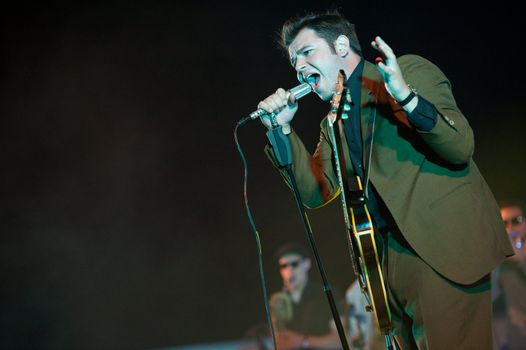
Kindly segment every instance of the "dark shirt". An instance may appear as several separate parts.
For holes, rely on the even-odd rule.
[[[286,326],[290,330],[306,335],[315,336],[321,336],[330,332],[330,322],[333,318],[327,298],[324,293],[322,285],[310,281],[306,286],[304,290],[299,303],[293,303],[292,312],[293,316],[291,320]],[[343,300],[339,294],[333,290],[334,298],[337,304]]]
[[[363,141],[361,133],[361,109],[360,105],[361,97],[361,85],[364,63],[362,59],[348,79],[346,85],[351,97],[351,109],[348,119],[344,120],[344,129],[349,148],[352,165],[355,172],[362,180],[363,187],[365,185],[364,180],[364,158],[370,155],[363,155]],[[420,131],[429,131],[435,126],[437,118],[437,112],[434,106],[429,102],[420,96],[418,96],[418,104],[412,112],[407,114],[410,122]],[[367,188],[367,207],[375,223],[378,230],[385,228],[387,225],[386,221],[387,211],[385,206],[381,201],[380,197],[374,187],[374,183],[370,182]]]

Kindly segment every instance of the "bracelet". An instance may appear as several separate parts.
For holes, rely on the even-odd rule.
[[[401,101],[397,101],[397,104],[402,107],[408,104],[416,95],[414,91],[411,91],[409,95],[404,99]]]

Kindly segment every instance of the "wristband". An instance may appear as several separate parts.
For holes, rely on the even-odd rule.
[[[397,104],[402,107],[408,104],[416,95],[414,91],[411,91],[409,95],[404,99],[401,101],[397,101]]]

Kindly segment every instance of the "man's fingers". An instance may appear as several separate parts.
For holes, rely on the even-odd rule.
[[[381,62],[385,63],[387,62],[388,63],[391,58],[386,52],[386,47],[384,42],[380,42],[379,40],[375,40],[371,42],[372,47],[377,50],[380,54],[380,56],[375,59],[375,63],[378,64]]]
[[[280,96],[277,94],[275,94],[269,97],[270,101],[269,104],[273,109],[275,111],[282,107],[286,104],[286,99],[284,102],[284,99]]]
[[[390,47],[390,46],[385,43],[381,37],[377,36],[373,42],[371,43],[373,47],[374,48],[380,52],[383,56],[383,61],[387,63],[388,64],[393,61],[396,61],[396,57],[393,51]]]
[[[380,50],[386,54],[386,56],[394,56],[393,50],[390,47],[380,36],[375,37],[375,41]]]
[[[383,62],[378,62],[377,66],[384,79],[388,77],[393,73],[392,69]]]
[[[387,65],[383,62],[379,62],[378,65],[378,66],[384,73],[388,75],[392,75],[394,72],[393,68]]]
[[[271,95],[264,100],[259,103],[257,107],[259,109],[264,109],[266,112],[271,113],[276,111],[284,106],[284,104],[280,98],[274,95]]]
[[[260,101],[257,106],[258,109],[262,109],[270,113],[272,108],[269,105],[266,101],[267,100],[262,100],[264,101]]]
[[[279,88],[276,92],[276,96],[277,94],[281,99],[286,100],[288,95],[287,90],[286,92],[283,88]]]
[[[259,109],[263,109],[269,113],[274,112],[287,105],[288,101],[288,94],[283,88],[278,88],[275,93],[260,101],[257,107]]]
[[[279,109],[280,107],[270,98],[268,98],[263,101],[262,101],[258,104],[258,108],[260,108],[264,110],[268,113],[271,113]]]

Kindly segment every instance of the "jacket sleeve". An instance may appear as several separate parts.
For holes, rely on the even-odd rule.
[[[329,202],[339,194],[339,187],[332,163],[332,148],[328,137],[325,133],[323,127],[320,134],[320,138],[313,156],[308,152],[303,143],[294,130],[288,135],[291,145],[293,157],[292,171],[296,181],[304,205],[309,208],[317,208]],[[285,169],[279,167],[271,145],[266,145],[265,152],[275,167],[279,169],[282,176],[290,188],[291,186],[290,179]]]
[[[434,105],[438,114],[437,121],[434,127],[429,131],[419,131],[422,138],[440,157],[449,162],[455,164],[464,164],[468,163],[474,152],[474,141],[473,132],[467,120],[458,107],[453,96],[450,82],[441,70],[435,65],[429,61],[419,56],[413,55],[400,56],[398,61],[404,77],[409,86],[418,94]]]

